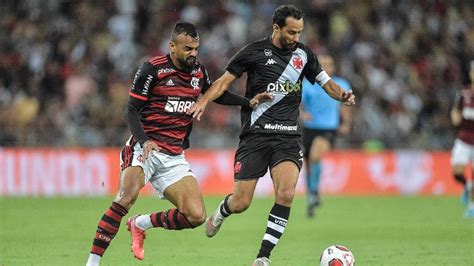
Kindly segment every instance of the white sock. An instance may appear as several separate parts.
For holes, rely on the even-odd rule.
[[[137,226],[138,227],[143,230],[146,230],[153,227],[153,224],[152,224],[150,215],[141,215],[136,218],[135,222]]]
[[[86,266],[99,266],[100,264],[100,262],[101,256],[100,256],[96,254],[90,253],[88,260],[86,264]]]

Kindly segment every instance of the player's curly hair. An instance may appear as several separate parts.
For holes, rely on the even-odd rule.
[[[286,25],[286,21],[285,21],[287,17],[292,17],[298,20],[304,17],[304,12],[296,7],[292,5],[280,5],[275,11],[273,15],[273,24],[277,24],[280,28],[285,26]]]
[[[193,24],[192,23],[179,21],[179,22],[176,23],[173,29],[171,36],[171,40],[176,40],[176,37],[181,34],[183,34],[191,37],[194,39],[199,39],[199,35],[198,35],[196,26]]]

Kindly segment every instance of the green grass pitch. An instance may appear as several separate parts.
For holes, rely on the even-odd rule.
[[[305,200],[302,196],[295,199],[287,229],[271,257],[272,265],[318,265],[319,255],[324,248],[332,244],[341,244],[350,248],[356,257],[356,265],[474,265],[474,220],[465,220],[462,215],[464,209],[456,197],[344,197],[326,196],[314,220],[305,217]],[[97,224],[102,214],[110,205],[112,198],[34,198],[0,198],[0,265],[85,265]],[[205,237],[203,225],[193,230],[167,231],[160,229],[149,229],[145,245],[145,261],[136,261],[130,251],[130,238],[123,219],[121,229],[102,260],[102,265],[251,265],[259,247],[265,229],[268,212],[273,204],[273,198],[255,198],[251,207],[244,214],[235,215],[226,221],[217,235],[210,239]],[[151,212],[171,207],[168,202],[152,197],[144,197],[139,199],[128,215]],[[208,214],[212,212],[221,198],[217,197],[205,197]]]

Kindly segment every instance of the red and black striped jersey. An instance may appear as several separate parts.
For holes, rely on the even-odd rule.
[[[461,123],[459,127],[458,138],[465,142],[469,144],[474,145],[474,93],[472,89],[466,88],[461,91],[457,98],[455,103],[456,107],[461,111],[462,117]]]
[[[144,105],[140,110],[140,120],[143,125],[143,129],[148,137],[156,142],[163,152],[174,155],[182,153],[183,149],[183,142],[186,140],[192,124],[192,117],[186,114],[186,113],[195,103],[199,95],[210,87],[211,83],[209,76],[205,68],[197,62],[195,66],[190,72],[186,72],[177,68],[173,63],[169,55],[163,55],[151,59],[143,64],[136,73],[131,88],[130,95],[131,97],[145,101]]]

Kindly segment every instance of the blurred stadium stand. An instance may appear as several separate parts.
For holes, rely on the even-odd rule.
[[[122,145],[129,134],[124,118],[124,110],[128,95],[128,90],[135,71],[146,58],[167,52],[170,30],[176,21],[183,20],[197,23],[201,38],[200,60],[208,69],[214,80],[222,73],[230,57],[247,42],[268,36],[271,32],[271,19],[274,8],[284,1],[212,1],[212,5],[204,0],[114,0],[95,1],[89,0],[2,0],[0,4],[0,146],[76,146],[97,147]],[[354,110],[354,129],[351,135],[339,141],[338,148],[360,148],[380,145],[386,148],[449,149],[454,139],[455,129],[450,125],[449,114],[455,92],[468,82],[467,63],[474,58],[474,1],[411,1],[407,0],[349,1],[290,1],[306,12],[303,41],[317,52],[328,51],[336,57],[340,75],[350,80],[359,101]],[[228,148],[237,146],[240,125],[239,114],[235,108],[211,105],[203,121],[195,123],[191,146],[203,148]],[[246,79],[241,79],[233,89],[243,94]]]

